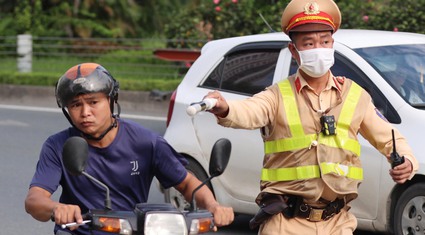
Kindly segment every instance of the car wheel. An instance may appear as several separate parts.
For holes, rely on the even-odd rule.
[[[397,202],[394,212],[394,218],[393,222],[394,230],[394,234],[412,235],[415,234],[424,234],[425,228],[425,183],[418,183],[411,186],[404,191]]]
[[[172,187],[168,189],[164,189],[164,196],[165,202],[173,204],[174,206],[180,210],[188,210],[190,207],[190,202],[187,202],[182,194],[173,187]],[[207,174],[205,172],[201,166],[194,160],[190,158],[188,160],[189,164],[186,167],[187,170],[195,176],[202,182],[208,178]],[[211,189],[212,189],[212,187],[210,183],[205,184]]]

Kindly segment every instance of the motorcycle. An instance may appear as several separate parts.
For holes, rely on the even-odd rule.
[[[85,176],[105,189],[105,208],[101,209],[90,209],[84,216],[83,224],[88,225],[90,231],[105,231],[113,234],[130,235],[137,235],[141,234],[148,235],[193,235],[210,232],[214,229],[213,216],[209,211],[198,209],[194,200],[196,192],[213,178],[222,174],[226,167],[230,156],[231,148],[231,144],[229,140],[224,138],[217,140],[212,149],[209,168],[209,177],[200,184],[192,193],[192,200],[190,209],[183,211],[179,210],[171,204],[166,203],[162,204],[142,203],[136,204],[134,210],[130,211],[116,211],[111,208],[111,202],[108,186],[85,172],[85,168],[88,157],[88,144],[85,139],[78,137],[71,137],[65,142],[62,154],[64,164],[67,171],[76,176],[81,175]],[[82,225],[82,224],[71,223],[62,225],[62,228]]]

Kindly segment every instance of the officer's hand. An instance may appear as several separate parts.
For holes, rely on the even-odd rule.
[[[229,107],[227,102],[220,92],[216,91],[212,91],[214,92],[210,92],[203,98],[213,98],[217,99],[217,103],[216,103],[215,107],[209,110],[208,111],[214,114],[219,117],[226,117],[229,111]]]
[[[58,204],[53,210],[53,215],[55,223],[59,225],[75,222],[79,224],[83,223],[83,220],[79,206],[74,205],[62,204]],[[78,226],[73,226],[75,227],[70,227],[70,231],[78,228]]]
[[[395,182],[401,184],[408,180],[412,172],[413,168],[412,163],[406,157],[404,163],[399,165],[392,169],[390,169],[389,173],[392,178],[394,181]]]

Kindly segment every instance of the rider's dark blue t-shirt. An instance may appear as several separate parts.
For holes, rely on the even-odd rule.
[[[106,148],[98,148],[89,146],[89,156],[85,172],[97,179],[109,187],[112,210],[134,210],[135,204],[147,201],[151,182],[155,176],[165,188],[177,185],[183,181],[187,173],[185,166],[187,162],[184,157],[179,154],[159,135],[134,122],[126,120],[119,120],[119,126],[117,135],[113,142]],[[60,198],[60,203],[79,205],[83,214],[90,209],[103,209],[105,205],[105,189],[84,176],[72,176],[65,170],[62,160],[62,151],[65,141],[72,136],[77,136],[81,134],[74,128],[70,128],[49,137],[43,145],[35,173],[30,186],[38,186],[53,194],[57,190],[59,185],[63,188]],[[76,234],[90,234],[81,230],[80,232],[72,231]],[[60,227],[56,226],[55,231]]]

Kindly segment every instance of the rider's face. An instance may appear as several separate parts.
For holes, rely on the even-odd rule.
[[[80,130],[85,133],[96,137],[103,133],[111,124],[112,121],[110,107],[108,97],[103,93],[99,92],[97,93],[84,94],[76,96],[72,99],[70,103],[67,107],[70,117],[74,125]]]

